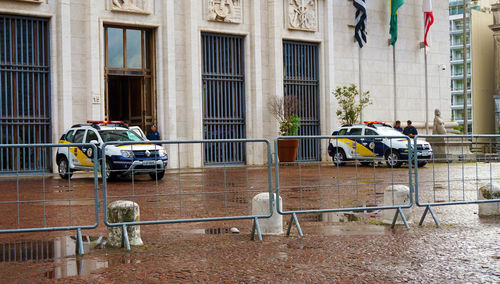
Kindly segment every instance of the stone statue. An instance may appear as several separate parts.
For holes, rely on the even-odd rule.
[[[441,113],[439,109],[435,109],[435,115],[433,125],[433,129],[432,134],[447,134],[447,132],[445,128],[445,124],[442,118],[441,117]]]

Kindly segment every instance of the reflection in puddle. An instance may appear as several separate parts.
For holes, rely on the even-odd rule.
[[[312,229],[316,233],[324,235],[334,235],[352,236],[381,235],[385,235],[392,234],[392,231],[389,226],[385,226],[364,224],[347,224],[343,225],[327,225],[309,228],[308,230]]]
[[[76,240],[69,236],[66,236],[46,241],[36,240],[18,241],[10,243],[4,243],[0,244],[0,262],[22,262],[29,261],[38,262],[51,261],[54,265],[53,270],[46,272],[44,276],[51,279],[56,279],[75,276],[87,276],[93,271],[102,268],[108,267],[108,261],[102,261],[95,259],[85,258],[76,256]],[[102,237],[96,238],[84,236],[84,245],[86,252],[94,243],[102,241]],[[121,263],[131,263],[124,260]]]

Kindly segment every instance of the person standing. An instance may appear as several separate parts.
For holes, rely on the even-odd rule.
[[[414,138],[418,133],[417,129],[413,126],[412,125],[412,121],[410,120],[407,121],[407,126],[405,128],[403,132],[403,134],[409,136],[410,138]]]
[[[155,124],[152,124],[146,135],[147,139],[151,141],[157,140],[161,140],[160,134],[159,133]]]
[[[403,132],[403,130],[401,126],[401,123],[398,119],[395,123],[394,127],[392,127],[396,130],[400,132]]]

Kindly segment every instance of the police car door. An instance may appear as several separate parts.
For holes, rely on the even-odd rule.
[[[130,130],[137,134],[137,135],[145,140],[147,140],[146,136],[143,131],[142,131],[140,127],[136,126],[130,126],[129,129]]]
[[[84,155],[85,153],[86,158],[85,161],[84,166],[93,166],[93,156],[97,153],[94,153],[94,149],[90,146],[82,146],[82,151]],[[99,139],[97,134],[94,130],[90,129],[88,129],[85,138],[85,143],[89,143],[97,141],[96,145],[98,148]]]
[[[82,162],[82,157],[83,153],[79,146],[72,146],[74,147],[70,147],[70,151],[69,155],[70,159],[70,163],[75,167],[81,167],[82,165],[81,160]],[[80,129],[76,130],[72,140],[71,143],[83,143],[84,136],[86,131],[85,129]]]
[[[383,156],[383,143],[381,138],[365,138],[362,142],[362,143],[366,148],[365,155],[363,156],[368,157],[378,157]],[[377,136],[378,134],[376,131],[370,128],[365,128],[364,136]]]
[[[361,156],[359,152],[359,148],[358,146],[362,141],[362,128],[360,127],[354,127],[350,129],[347,135],[352,136],[356,136],[349,139],[351,144],[350,145],[353,150],[352,149],[352,154],[353,158],[360,158]]]

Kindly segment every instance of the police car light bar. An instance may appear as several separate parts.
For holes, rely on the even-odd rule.
[[[106,121],[108,120],[102,121],[96,121],[88,120],[87,123],[96,124],[121,124],[124,122],[122,121]]]
[[[384,125],[386,124],[385,122],[377,121],[363,121],[364,124],[380,124]]]

